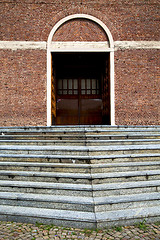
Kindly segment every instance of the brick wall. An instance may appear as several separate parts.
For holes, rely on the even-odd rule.
[[[143,40],[159,40],[159,8],[158,10],[159,0],[118,0],[67,0],[63,1],[61,0],[4,0],[0,2],[0,15],[1,31],[0,40],[9,41],[13,40],[20,41],[24,40],[35,41],[46,41],[51,30],[57,21],[66,16],[77,13],[83,13],[90,14],[100,19],[107,25],[111,32],[115,41],[119,40],[134,40],[138,41]]]
[[[32,50],[28,50],[6,51],[0,50],[0,56],[2,57],[2,61],[0,65],[1,78],[0,91],[0,126],[31,125],[46,125],[46,61],[46,55],[45,51]]]
[[[105,32],[104,31],[99,25],[89,20],[83,19],[73,19],[75,20],[71,20],[62,25],[56,32],[53,37],[53,41],[62,41],[63,38],[63,41],[108,41],[108,39]]]
[[[46,41],[52,28],[60,19],[71,14],[80,13],[84,13],[92,15],[104,22],[111,32],[114,41],[159,41],[159,33],[158,20],[159,22],[158,0],[118,0],[111,0],[107,1],[103,0],[77,0],[73,1],[69,0],[64,1],[60,0],[0,0],[0,21],[1,25],[0,34],[0,41]],[[0,50],[0,125],[46,125],[46,50]],[[158,76],[159,70],[159,51],[154,49],[146,50],[119,50],[115,52],[115,96],[116,118],[116,124],[160,124],[160,98],[159,100],[160,85]],[[102,41],[107,40],[101,28],[89,21],[80,20],[74,20],[63,25],[55,34],[54,40],[59,41],[69,41],[73,40],[84,41]]]
[[[159,69],[160,50],[124,50],[115,52],[115,90],[116,94],[115,98],[116,106],[116,124],[139,125],[143,124],[148,125],[160,124],[160,95],[159,97],[160,89],[160,79],[158,75]]]

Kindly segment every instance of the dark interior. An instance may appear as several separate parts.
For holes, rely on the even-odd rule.
[[[109,54],[103,53],[55,53],[52,55],[53,71],[55,76],[54,81],[55,81],[56,97],[56,119],[54,119],[54,124],[59,125],[89,125],[110,124],[105,122],[104,123],[103,108],[103,91],[104,79],[106,75],[106,60]]]

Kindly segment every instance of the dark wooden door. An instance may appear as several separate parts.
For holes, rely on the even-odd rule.
[[[101,84],[101,80],[97,78],[61,78],[57,80],[57,102],[56,124],[59,125],[87,125],[102,124],[102,103]]]

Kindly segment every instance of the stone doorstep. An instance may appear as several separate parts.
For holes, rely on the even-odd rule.
[[[160,200],[160,194],[159,192],[149,193],[138,194],[124,195],[117,196],[101,197],[85,197],[77,196],[79,197],[73,196],[54,195],[42,194],[25,193],[11,192],[13,193],[7,192],[0,192],[0,199],[3,200],[14,200],[19,202],[20,201],[33,201],[37,202],[39,201],[43,202],[62,203],[69,204],[88,205],[92,205],[96,206],[100,205],[126,203],[146,201],[156,200]]]
[[[0,128],[0,132],[6,133],[9,132],[17,134],[15,133],[30,133],[34,132],[41,133],[56,133],[54,132],[67,133],[69,132],[74,133],[81,132],[83,133],[94,132],[98,133],[103,132],[144,132],[151,132],[158,131],[160,130],[159,126],[153,126],[143,127],[145,126],[133,127],[129,126],[127,127],[119,126],[121,127],[107,126],[108,127],[102,126],[96,126],[92,127],[78,126],[80,127],[72,126],[68,127],[66,126],[62,127],[58,126],[60,127],[30,127],[26,128],[22,127],[23,128],[9,127],[11,128],[2,127]]]
[[[114,221],[120,221],[125,219],[130,220],[128,219],[133,219],[151,217],[159,216],[160,214],[160,208],[157,206],[153,207],[130,209],[126,209],[113,211],[101,212],[94,212],[96,213],[88,212],[73,211],[63,210],[51,209],[23,207],[13,206],[0,205],[0,215],[14,216],[33,217],[49,219],[64,220],[74,221],[85,222],[100,222],[107,221],[105,222]]]
[[[85,184],[81,184],[61,183],[42,182],[22,181],[10,181],[0,180],[0,186],[3,187],[10,187],[29,188],[48,189],[57,189],[62,190],[60,189],[67,190],[86,191],[88,192],[89,190],[90,192],[97,191],[114,190],[127,189],[141,188],[150,187],[160,187],[160,180],[143,181],[135,182],[113,183],[97,184],[91,185]]]
[[[0,129],[21,129],[25,130],[30,129],[34,129],[38,130],[43,129],[56,129],[63,128],[61,129],[68,128],[66,129],[72,128],[70,129],[74,128],[78,128],[76,129],[82,128],[86,129],[87,128],[91,128],[89,129],[96,128],[110,128],[108,129],[113,128],[113,129],[116,128],[123,128],[127,129],[130,128],[134,129],[135,128],[139,129],[140,128],[144,129],[145,127],[145,129],[152,128],[160,128],[160,126],[158,125],[113,125],[115,126],[107,125],[54,125],[50,126],[10,126],[12,127],[8,126],[0,127]]]
[[[47,172],[29,171],[8,171],[0,170],[0,176],[16,176],[35,177],[44,177],[59,178],[86,179],[98,179],[117,178],[128,177],[147,176],[160,175],[160,170],[154,170],[136,171],[118,172],[99,173],[92,173],[94,174],[86,173],[70,173],[52,172]]]

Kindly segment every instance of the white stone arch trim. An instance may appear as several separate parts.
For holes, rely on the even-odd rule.
[[[111,33],[108,28],[102,21],[95,17],[87,14],[72,14],[74,15],[70,15],[62,19],[58,22],[56,24],[52,29],[49,35],[48,40],[47,42],[48,46],[49,47],[52,41],[53,36],[55,33],[60,27],[62,25],[66,22],[67,22],[74,19],[85,19],[90,20],[98,24],[105,32],[108,38],[109,42],[110,49],[111,48],[115,47],[114,46],[113,38],[112,37]]]
[[[115,105],[114,98],[115,100],[114,93],[114,42],[111,33],[108,28],[102,21],[95,17],[87,14],[74,14],[66,17],[57,22],[50,32],[47,43],[47,126],[51,126],[52,122],[51,124],[51,57],[52,47],[51,49],[53,35],[54,35],[57,30],[66,22],[75,19],[87,19],[92,21],[98,24],[105,32],[108,38],[109,42],[109,49],[103,50],[103,52],[110,52],[110,109],[111,125],[115,125]],[[80,49],[80,51],[83,51],[83,49]]]

